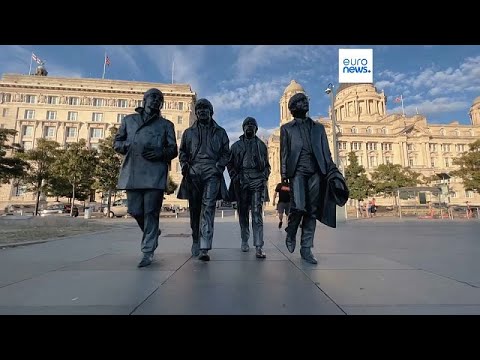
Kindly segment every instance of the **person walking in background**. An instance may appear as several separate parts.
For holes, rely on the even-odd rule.
[[[278,228],[281,229],[283,224],[283,214],[288,217],[290,209],[290,188],[288,184],[284,182],[281,182],[276,185],[275,192],[273,199],[273,206],[275,206],[275,201],[278,195],[277,209],[279,221]]]

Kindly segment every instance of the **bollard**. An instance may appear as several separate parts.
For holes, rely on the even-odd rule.
[[[224,218],[224,210],[222,210],[222,214],[221,217]]]
[[[176,211],[175,216],[178,220],[178,212],[177,213]]]
[[[237,210],[235,210],[234,217],[236,220],[237,216]]]

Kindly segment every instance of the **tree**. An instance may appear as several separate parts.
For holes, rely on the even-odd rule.
[[[97,154],[96,150],[87,149],[85,139],[80,139],[79,142],[69,144],[68,147],[60,152],[54,165],[55,173],[59,176],[67,180],[72,189],[72,196],[71,215],[73,215],[74,203],[77,190],[82,190],[82,194],[89,191],[95,180],[94,176],[98,160],[96,156]]]
[[[44,192],[49,196],[56,197],[57,202],[59,197],[66,197],[71,198],[72,194],[72,190],[68,180],[62,177],[58,176],[52,176],[44,188]]]
[[[368,178],[364,167],[358,163],[358,158],[353,151],[348,154],[349,165],[345,169],[345,177],[350,193],[350,198],[358,200],[363,200],[368,197],[369,193],[373,186],[372,183]]]
[[[368,178],[364,167],[358,163],[358,158],[353,151],[348,154],[349,165],[345,169],[345,177],[347,185],[349,189],[350,194],[350,198],[357,200],[357,202],[363,200],[368,197],[370,191],[373,187],[372,182]],[[356,206],[357,210],[357,218],[358,216],[358,206]]]
[[[23,177],[25,171],[29,166],[27,162],[19,158],[14,156],[10,157],[6,157],[7,150],[18,150],[19,146],[18,144],[13,144],[11,145],[7,144],[8,138],[10,136],[15,136],[17,133],[17,131],[12,129],[3,129],[3,127],[0,131],[0,183],[8,183],[12,179],[19,178]]]
[[[38,211],[40,194],[53,175],[52,167],[58,153],[59,144],[57,142],[41,138],[38,139],[36,148],[15,154],[16,156],[30,164],[29,170],[22,178],[22,182],[27,186],[28,190],[36,192],[35,215],[38,215]]]
[[[168,195],[174,193],[178,186],[178,184],[173,181],[170,174],[169,173],[168,177],[166,193]]]
[[[418,178],[422,175],[410,169],[402,167],[402,165],[388,163],[390,164],[380,164],[372,174],[372,181],[374,189],[376,193],[382,193],[387,196],[394,196],[395,202],[396,204],[396,190],[402,187],[415,186],[424,182]]]
[[[114,138],[118,130],[117,128],[113,127],[110,130],[110,135],[106,138],[99,141],[98,156],[98,163],[96,167],[96,182],[95,187],[100,190],[107,193],[107,210],[108,210],[107,214],[110,214],[112,192],[115,192],[118,180],[119,171],[121,166],[122,160],[121,156],[115,152],[113,146],[114,142]]]
[[[450,174],[451,175],[459,177],[463,180],[465,190],[471,190],[480,193],[480,140],[476,140],[474,143],[469,144],[470,150],[464,153],[458,158],[454,159],[453,164],[461,167],[457,170],[451,171]]]

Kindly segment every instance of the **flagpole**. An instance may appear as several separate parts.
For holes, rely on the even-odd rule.
[[[106,53],[105,51],[104,61],[104,65],[103,70],[102,78],[103,80],[105,76],[106,66]]]
[[[31,75],[32,66],[33,58],[33,53],[32,51],[30,65],[29,71],[29,75]]]
[[[404,105],[403,100],[403,95],[401,95],[400,98],[401,98],[402,110],[403,116],[405,117]]]
[[[174,61],[172,61],[172,85],[174,82]]]

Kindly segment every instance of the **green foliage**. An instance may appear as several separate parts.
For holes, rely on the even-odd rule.
[[[9,137],[17,135],[17,131],[12,129],[5,129],[1,128],[0,131],[0,183],[8,183],[10,180],[23,177],[25,173],[29,166],[27,162],[17,157],[13,156],[6,157],[8,150],[20,151],[19,146],[16,144],[11,145],[7,143]]]
[[[449,173],[451,175],[459,177],[463,180],[465,190],[471,190],[480,193],[480,140],[477,140],[469,145],[470,150],[464,153],[458,158],[454,159],[453,164],[460,166],[460,168]]]
[[[349,165],[345,169],[345,177],[350,193],[350,198],[358,200],[363,200],[368,197],[371,190],[373,186],[371,181],[368,178],[364,167],[358,163],[358,158],[353,151],[348,154]]]
[[[174,193],[178,186],[178,184],[174,182],[170,175],[169,173],[168,178],[166,193],[168,195]]]
[[[421,174],[411,170],[411,169],[402,167],[402,165],[388,163],[390,164],[380,164],[372,174],[372,181],[375,193],[382,194],[389,196],[394,195],[394,191],[398,188],[403,187],[412,187],[424,183],[420,178]]]

